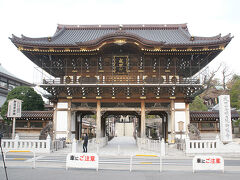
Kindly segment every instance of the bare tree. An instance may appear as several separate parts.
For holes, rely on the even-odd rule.
[[[214,86],[214,82],[213,84],[214,81],[213,81],[216,74],[219,70],[221,68],[221,64],[220,64],[217,69],[210,71],[212,72],[206,73],[203,77],[203,83],[205,90],[207,90],[213,86]]]
[[[232,76],[233,73],[231,72],[228,66],[224,63],[220,64],[223,66],[221,73],[222,73],[222,81],[224,91],[226,88],[226,84],[227,82],[226,81],[229,76]]]

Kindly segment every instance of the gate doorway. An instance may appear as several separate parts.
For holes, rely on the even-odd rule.
[[[115,127],[115,137],[129,136],[130,137],[134,135],[134,128],[135,130],[133,119],[132,121],[131,117],[127,116],[121,116],[119,120],[119,121],[116,122]]]
[[[139,135],[140,133],[140,117],[137,112],[131,111],[106,111],[102,116],[102,122],[103,126],[102,130],[104,131],[103,133],[110,138],[117,137],[121,137],[125,136],[128,137],[135,137]]]

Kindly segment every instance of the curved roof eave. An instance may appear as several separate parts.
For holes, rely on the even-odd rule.
[[[80,25],[82,26],[76,25],[58,25],[57,30],[54,35],[50,37],[32,38],[22,35],[22,37],[18,37],[12,34],[12,38],[8,38],[17,46],[24,46],[24,45],[28,46],[49,47],[77,47],[82,46],[87,47],[97,46],[103,42],[112,39],[125,38],[129,40],[134,40],[139,43],[146,46],[159,46],[168,47],[173,46],[175,47],[180,46],[178,47],[196,46],[217,45],[225,43],[228,44],[233,37],[231,37],[231,34],[221,37],[221,34],[211,37],[205,37],[191,36],[187,28],[186,24],[164,25],[158,24],[160,25],[100,25]],[[69,36],[69,32],[65,31],[73,29],[82,30],[90,29],[93,30],[95,29],[102,30],[106,28],[114,28],[116,32],[109,32],[102,35],[98,36],[94,39],[91,39],[86,41],[76,40],[72,39],[71,41],[54,41],[63,36],[61,35],[66,36],[65,32],[68,34],[66,38],[73,38]],[[144,30],[153,30],[161,36],[161,32],[164,32],[174,29],[177,34],[176,39],[179,35],[185,40],[183,41],[178,40],[161,41],[161,39],[156,40],[156,42],[154,38],[147,39],[142,36],[138,33],[133,33],[125,31],[124,29],[138,29],[139,31]],[[167,35],[171,34],[171,32],[167,32]],[[163,31],[157,31],[161,29]]]

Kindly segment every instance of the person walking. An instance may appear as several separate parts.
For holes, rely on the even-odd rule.
[[[87,132],[84,137],[83,146],[83,152],[87,153],[88,137]]]

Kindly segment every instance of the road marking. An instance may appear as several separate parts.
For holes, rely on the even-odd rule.
[[[152,164],[154,163],[148,162],[140,162],[140,164]]]
[[[140,154],[135,156],[142,156],[155,157],[159,157],[156,155],[142,155]]]
[[[13,158],[13,160],[26,160],[26,158]]]
[[[11,150],[7,152],[33,152],[31,151],[25,151],[15,150]]]

